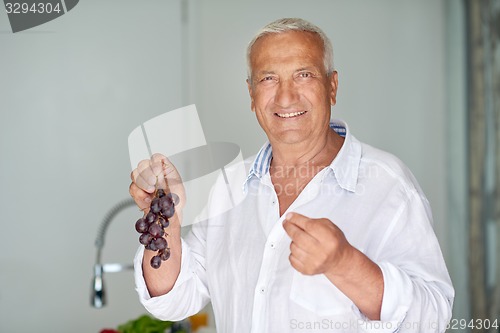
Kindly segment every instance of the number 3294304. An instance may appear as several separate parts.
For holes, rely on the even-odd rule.
[[[488,329],[493,328],[498,329],[499,327],[497,319],[493,320],[487,319],[472,319],[468,321],[465,319],[452,319],[447,326],[447,330],[462,330],[466,328],[477,329]]]
[[[29,13],[38,14],[43,14],[60,13],[62,10],[59,3],[54,5],[51,3],[45,3],[41,2],[32,4],[15,2],[16,3],[5,3],[5,6],[7,14],[25,14]]]

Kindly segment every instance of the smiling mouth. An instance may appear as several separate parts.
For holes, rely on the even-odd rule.
[[[302,112],[285,113],[275,113],[275,115],[281,118],[291,118],[300,116],[306,113],[308,111],[300,111]]]

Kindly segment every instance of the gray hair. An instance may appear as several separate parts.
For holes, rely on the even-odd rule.
[[[321,39],[323,43],[323,59],[325,70],[329,76],[334,71],[333,56],[333,48],[330,40],[320,28],[313,24],[305,20],[298,18],[282,18],[268,24],[259,31],[250,42],[247,47],[246,57],[247,59],[247,75],[250,80],[251,76],[251,57],[252,47],[259,38],[272,33],[283,33],[289,31],[303,31],[317,34]]]

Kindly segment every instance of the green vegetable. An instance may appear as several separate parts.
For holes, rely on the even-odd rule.
[[[147,315],[143,315],[134,320],[131,320],[126,323],[119,326],[117,330],[121,333],[165,333],[166,328],[171,328],[173,322],[167,321],[162,321],[151,317]]]

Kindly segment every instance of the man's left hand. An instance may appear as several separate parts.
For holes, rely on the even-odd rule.
[[[336,225],[326,218],[312,219],[297,213],[288,213],[283,224],[285,230],[291,239],[291,243],[290,248],[291,252],[289,259],[292,266],[298,271],[307,275],[323,274],[330,273],[337,275],[343,275],[343,273],[349,266],[349,262],[354,248],[348,242],[343,233]]]

